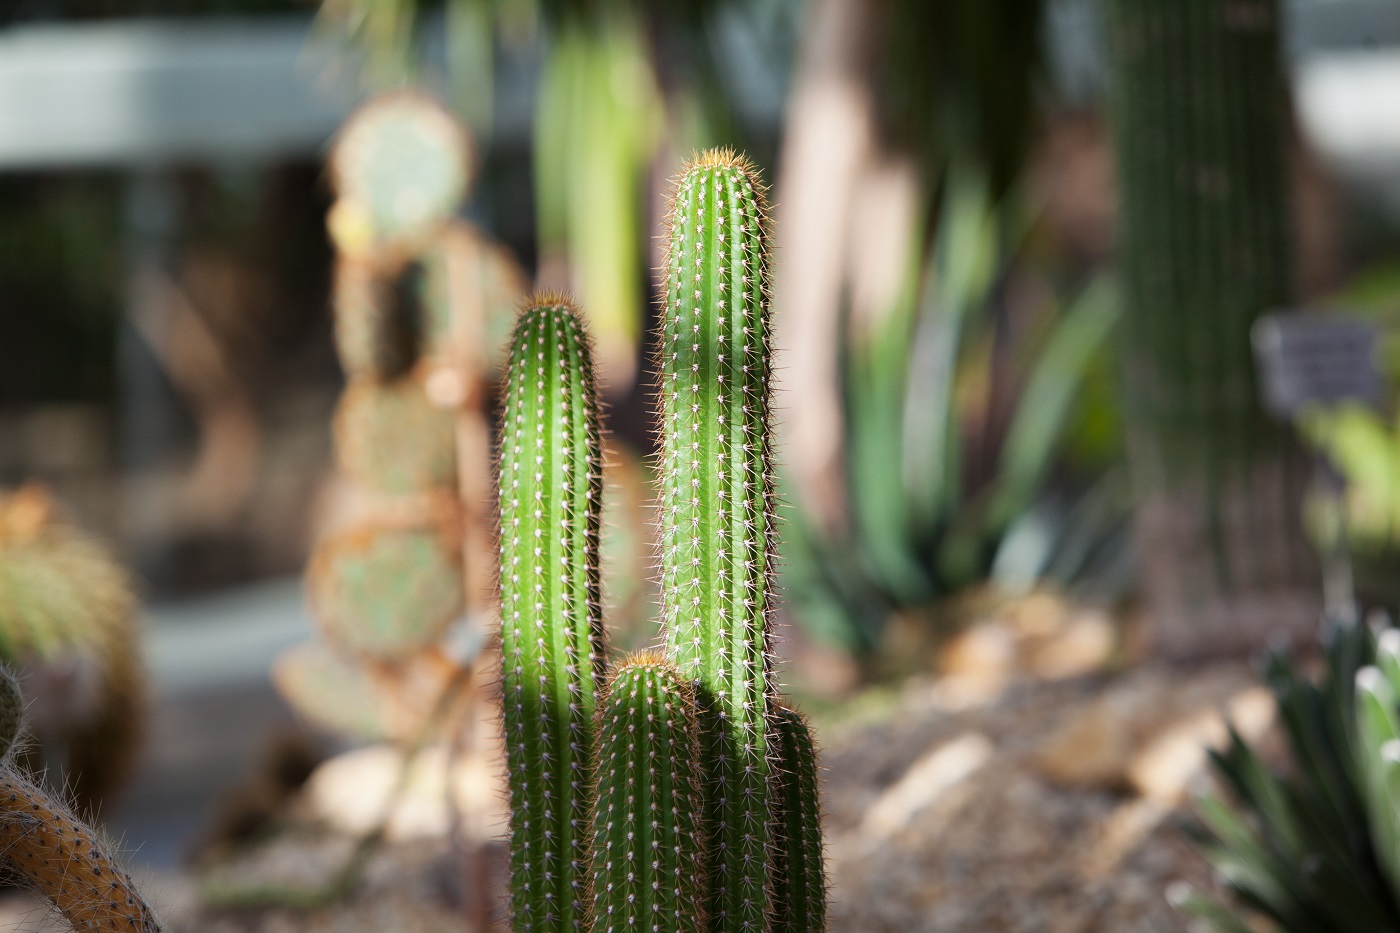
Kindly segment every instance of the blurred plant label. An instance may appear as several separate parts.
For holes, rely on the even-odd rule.
[[[1381,378],[1376,363],[1378,331],[1375,325],[1365,320],[1340,314],[1303,311],[1274,314],[1260,319],[1253,327],[1252,340],[1260,374],[1261,390],[1266,407],[1278,418],[1291,419],[1309,404],[1329,405],[1347,401],[1377,404],[1382,396]]]

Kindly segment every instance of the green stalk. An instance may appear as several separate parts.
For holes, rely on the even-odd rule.
[[[501,442],[500,494],[501,628],[503,708],[511,810],[511,903],[516,933],[589,929],[591,868],[587,856],[592,833],[590,798],[594,708],[606,654],[600,607],[598,541],[602,493],[600,432],[589,345],[576,309],[559,297],[535,296],[520,317],[511,344]]]
[[[770,830],[767,807],[770,766],[766,724],[770,693],[768,650],[773,534],[773,513],[768,425],[769,351],[766,214],[762,189],[750,164],[727,150],[704,153],[680,175],[673,193],[660,373],[663,417],[661,539],[663,620],[668,654],[684,674],[697,682],[707,777],[705,789],[706,821],[712,835],[707,865],[709,930],[758,933],[767,927],[766,869]]]
[[[597,805],[594,839],[595,930],[599,933],[638,933],[661,930],[667,933],[698,933],[702,930],[700,748],[693,688],[671,664],[659,656],[643,654],[625,661],[617,670],[599,712]]]

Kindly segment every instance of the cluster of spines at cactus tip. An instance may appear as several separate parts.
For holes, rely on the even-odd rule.
[[[598,545],[602,493],[600,428],[589,345],[577,311],[561,297],[546,295],[533,297],[521,314],[511,344],[501,444],[500,509],[502,699],[512,817],[511,904],[516,932],[587,930],[590,916],[589,865],[594,707],[606,654],[601,620]]]
[[[693,686],[671,665],[658,655],[640,655],[619,666],[599,710],[598,739],[599,747],[593,858],[596,933],[640,933],[647,930],[668,933],[701,933],[701,846],[700,756]]]
[[[711,835],[707,865],[711,929],[760,932],[766,925],[766,866],[769,844],[767,715],[770,693],[768,642],[774,524],[769,435],[769,325],[767,306],[766,208],[762,189],[748,163],[727,150],[704,154],[684,170],[673,193],[666,271],[668,279],[660,358],[662,429],[661,575],[667,651],[679,668],[697,682],[706,768],[706,816]]]
[[[767,933],[812,933],[825,930],[826,886],[815,747],[808,724],[800,713],[787,707],[776,706],[773,711],[771,734],[774,747],[773,826],[773,848],[769,868],[770,873],[771,921]]]

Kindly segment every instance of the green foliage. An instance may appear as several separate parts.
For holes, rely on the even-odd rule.
[[[591,835],[590,788],[594,706],[606,656],[599,589],[599,527],[602,498],[600,427],[589,346],[576,309],[553,296],[537,296],[520,317],[511,346],[501,438],[500,523],[502,697],[512,816],[511,903],[518,932],[585,929],[589,912],[588,841]]]
[[[662,410],[661,575],[667,660],[647,655],[620,666],[598,718],[596,799],[586,795],[590,734],[571,717],[593,710],[603,652],[597,597],[597,532],[601,465],[588,345],[576,312],[553,298],[533,303],[521,316],[512,350],[500,447],[502,678],[513,840],[511,890],[517,930],[561,929],[588,921],[607,931],[764,931],[770,920],[768,885],[778,875],[802,930],[819,930],[825,905],[814,752],[805,725],[775,707],[768,662],[773,523],[768,417],[767,243],[761,185],[744,159],[716,150],[692,162],[676,183],[668,260],[669,286],[660,357]],[[768,844],[775,828],[790,845],[781,855]],[[593,850],[575,841],[591,825]],[[773,778],[773,754],[786,777]]]
[[[1400,746],[1400,631],[1388,627],[1380,632],[1360,623],[1335,623],[1328,634],[1323,674],[1315,683],[1288,657],[1274,653],[1265,664],[1264,677],[1277,699],[1292,765],[1288,776],[1273,774],[1256,753],[1233,731],[1228,748],[1212,757],[1215,772],[1230,795],[1208,794],[1200,800],[1200,812],[1207,831],[1202,841],[1205,854],[1246,913],[1240,915],[1193,892],[1181,898],[1183,907],[1220,932],[1254,928],[1244,923],[1247,914],[1260,914],[1290,933],[1323,929],[1343,933],[1367,933],[1400,928],[1400,785],[1395,782]]]
[[[951,173],[927,245],[911,251],[904,292],[883,317],[840,344],[847,527],[828,531],[798,511],[788,528],[786,587],[799,619],[817,634],[862,655],[872,650],[890,612],[924,609],[969,584],[989,578],[1006,586],[1023,587],[1045,578],[1064,585],[1091,585],[1113,592],[1126,580],[1123,540],[1127,504],[1121,482],[1107,468],[1118,453],[1116,413],[1110,393],[1099,391],[1099,423],[1089,421],[1087,397],[1112,381],[1109,348],[1119,311],[1111,281],[1099,278],[1065,301],[1027,263],[1030,229],[1013,198],[995,202],[986,183],[975,174]],[[1041,296],[1025,307],[1008,308],[1006,296]]]
[[[594,836],[594,929],[601,933],[663,929],[671,933],[699,933],[703,928],[698,908],[702,901],[701,837],[700,746],[693,686],[660,656],[642,655],[627,659],[616,668],[598,713],[598,766]]]

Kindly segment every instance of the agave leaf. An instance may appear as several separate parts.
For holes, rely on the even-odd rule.
[[[1094,280],[1066,309],[1037,360],[1021,396],[1002,449],[996,486],[988,520],[993,529],[1002,527],[1027,510],[1041,486],[1064,437],[1064,429],[1090,361],[1103,349],[1119,317],[1119,307],[1113,282],[1104,275]]]

